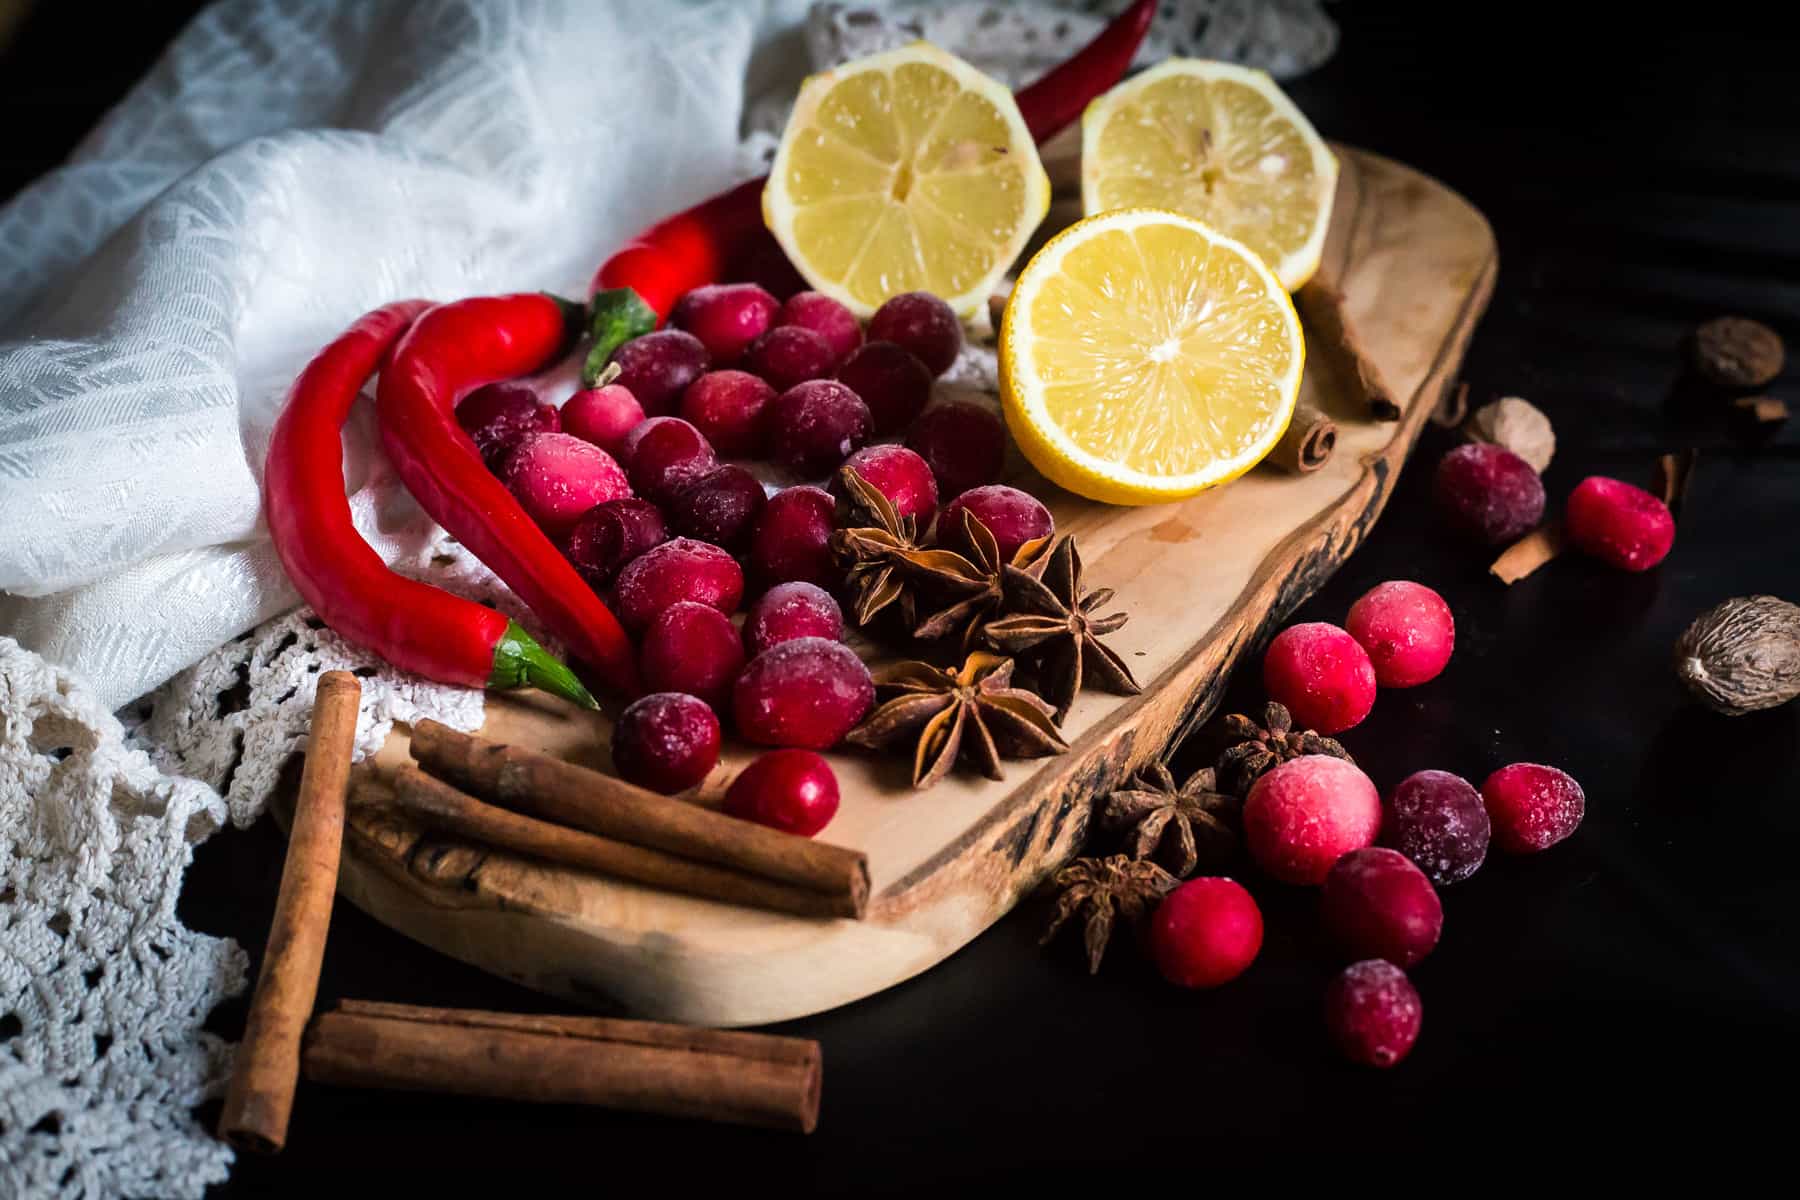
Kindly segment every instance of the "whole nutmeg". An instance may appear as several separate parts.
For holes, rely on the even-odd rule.
[[[1733,716],[1781,705],[1800,695],[1800,607],[1770,595],[1731,598],[1698,616],[1676,642],[1675,665],[1678,676],[1698,699],[1720,713]]]
[[[1465,424],[1463,432],[1470,440],[1498,445],[1519,456],[1541,474],[1549,464],[1555,452],[1555,437],[1549,418],[1531,403],[1519,397],[1506,397],[1485,405],[1474,413]]]
[[[1763,387],[1779,375],[1784,364],[1785,353],[1782,340],[1776,332],[1760,322],[1740,317],[1719,317],[1701,324],[1694,332],[1691,345],[1693,364],[1698,373],[1711,383],[1727,388],[1750,389]]]

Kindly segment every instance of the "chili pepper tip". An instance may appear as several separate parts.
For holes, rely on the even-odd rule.
[[[587,709],[599,708],[594,698],[569,667],[551,655],[516,622],[509,622],[506,632],[495,645],[493,671],[487,686],[498,689],[532,687],[551,693]]]

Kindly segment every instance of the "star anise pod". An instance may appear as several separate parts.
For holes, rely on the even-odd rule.
[[[845,525],[831,534],[830,547],[839,564],[845,568],[853,618],[859,626],[866,626],[884,609],[897,602],[904,626],[910,630],[916,620],[912,577],[900,567],[911,556],[920,552],[915,517],[900,515],[886,495],[872,485],[852,467],[845,466],[838,473],[845,492]]]
[[[1239,797],[1245,797],[1257,778],[1279,764],[1303,755],[1327,755],[1354,763],[1353,758],[1338,741],[1309,730],[1294,732],[1290,713],[1283,705],[1270,700],[1263,709],[1261,726],[1243,714],[1228,715],[1224,721],[1226,731],[1235,743],[1223,751],[1217,763],[1218,777]]]
[[[1228,862],[1237,844],[1233,827],[1243,804],[1240,799],[1217,791],[1215,769],[1202,767],[1178,788],[1166,764],[1156,762],[1133,778],[1127,787],[1110,793],[1099,816],[1102,829],[1121,838],[1125,851],[1134,859],[1157,861],[1177,877],[1185,877],[1201,864],[1212,867]]]
[[[1115,596],[1109,587],[1083,594],[1083,565],[1073,536],[1064,536],[1055,546],[1039,573],[1008,567],[1004,576],[1006,615],[984,624],[982,636],[1001,652],[1016,655],[1029,650],[1036,655],[1045,698],[1055,705],[1057,723],[1064,721],[1077,694],[1090,679],[1112,693],[1131,695],[1142,691],[1123,659],[1099,639],[1127,624],[1127,614],[1094,615]]]
[[[930,550],[909,557],[905,567],[922,586],[952,599],[950,603],[931,615],[913,630],[913,636],[925,641],[956,634],[965,653],[972,647],[982,626],[1005,607],[1007,573],[1015,570],[1029,576],[1041,570],[1049,536],[1024,542],[1007,562],[1002,560],[995,536],[980,519],[966,509],[962,513],[966,538],[974,553],[972,558],[946,550]]]
[[[1048,944],[1060,929],[1080,912],[1082,926],[1090,973],[1097,973],[1117,916],[1129,922],[1140,920],[1180,881],[1152,861],[1136,861],[1122,854],[1104,858],[1085,857],[1076,859],[1053,876],[1052,885],[1058,892],[1055,909],[1040,944]]]
[[[931,787],[949,771],[960,753],[991,779],[1002,779],[1001,759],[1040,757],[1063,752],[1069,748],[1052,723],[1050,706],[1032,692],[1010,686],[1014,660],[978,651],[969,655],[960,669],[949,670],[918,661],[900,661],[876,672],[876,688],[893,695],[845,738],[852,744],[875,750],[916,738],[912,777],[915,788]]]

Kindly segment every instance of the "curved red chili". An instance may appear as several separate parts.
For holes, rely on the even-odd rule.
[[[573,673],[500,612],[392,572],[353,525],[343,474],[341,430],[362,387],[429,303],[405,300],[368,313],[317,355],[298,376],[272,432],[263,479],[264,506],[275,548],[292,582],[325,623],[345,639],[375,652],[396,666],[442,682],[473,687],[535,686],[591,708],[595,701]]]
[[[1033,139],[1040,144],[1079,118],[1089,103],[1112,87],[1126,74],[1155,14],[1156,0],[1136,0],[1082,49],[1014,96]]]

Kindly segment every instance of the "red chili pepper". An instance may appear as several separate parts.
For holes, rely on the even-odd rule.
[[[355,529],[345,489],[340,431],[363,385],[429,303],[407,300],[370,312],[319,353],[298,376],[273,430],[263,480],[264,506],[276,550],[294,585],[327,625],[347,640],[378,653],[394,665],[443,682],[474,687],[534,686],[593,708],[595,702],[574,674],[501,613],[392,572]]]
[[[420,318],[396,349],[379,382],[377,409],[384,448],[404,483],[425,511],[497,574],[570,647],[571,652],[600,671],[610,685],[626,695],[639,691],[631,644],[612,613],[483,462],[473,442],[454,419],[454,403],[475,386],[540,370],[563,350],[572,331],[573,305],[539,293],[469,299],[437,307]]]
[[[1041,144],[1081,116],[1088,103],[1112,87],[1126,74],[1155,14],[1156,0],[1138,0],[1107,25],[1089,44],[1034,83],[1016,93],[1017,103],[1034,140]]]

